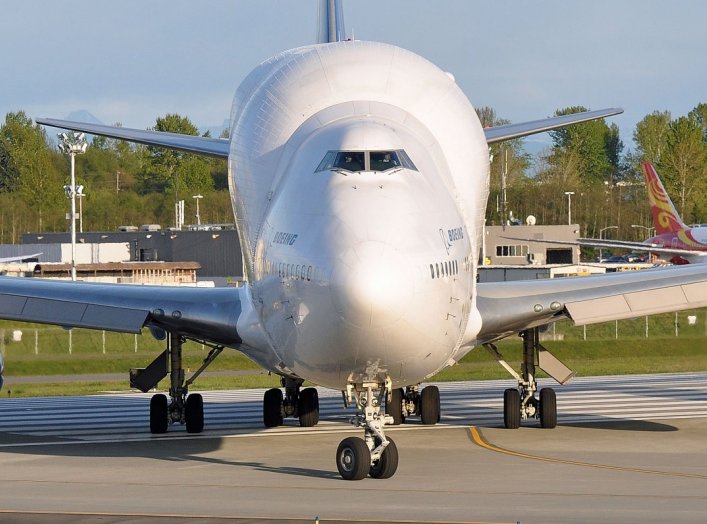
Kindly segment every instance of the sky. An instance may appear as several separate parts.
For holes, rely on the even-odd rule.
[[[618,125],[626,147],[633,148],[632,136],[636,123],[655,110],[669,110],[673,117],[685,115],[700,102],[707,102],[707,3],[702,0],[483,0],[344,0],[346,29],[355,39],[384,41],[414,51],[452,74],[473,105],[494,107],[498,116],[516,123],[551,116],[557,109],[577,105],[593,109],[622,106],[626,113],[608,120]],[[5,0],[0,21],[0,119],[9,111],[23,110],[31,117],[63,118],[85,109],[103,123],[138,128],[154,127],[156,118],[172,112],[189,117],[198,127],[220,126],[229,116],[232,98],[239,83],[253,67],[282,50],[316,42],[318,0],[121,0],[116,2],[89,0]],[[531,143],[550,143],[546,134],[533,138]]]

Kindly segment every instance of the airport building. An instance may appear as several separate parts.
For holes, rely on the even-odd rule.
[[[242,281],[243,270],[240,246],[236,230],[231,225],[201,226],[200,230],[164,230],[154,225],[147,225],[139,228],[125,227],[122,231],[77,233],[76,255],[77,269],[80,278],[83,271],[86,276],[100,272],[102,264],[107,277],[114,276],[125,282],[156,283],[158,274],[162,273],[164,282],[212,281],[218,286],[232,284]],[[0,245],[0,257],[4,257],[42,253],[38,258],[40,272],[35,276],[49,276],[52,272],[63,272],[62,266],[52,264],[70,261],[70,233],[27,233],[22,236],[22,245]]]
[[[580,225],[521,225],[485,226],[484,240],[482,248],[484,265],[535,265],[556,264],[575,265],[580,263],[580,252],[578,246],[550,244],[542,242],[546,240],[569,242],[576,242],[579,236]]]

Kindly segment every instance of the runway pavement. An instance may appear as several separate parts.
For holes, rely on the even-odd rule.
[[[421,426],[418,419],[388,431],[400,451],[400,467],[393,479],[350,482],[339,479],[334,460],[336,445],[348,434],[359,434],[345,422],[352,412],[343,408],[340,393],[320,389],[321,421],[316,428],[300,428],[294,419],[281,428],[264,430],[261,423],[263,390],[204,392],[206,428],[202,435],[188,435],[182,426],[171,427],[167,435],[153,436],[148,431],[149,395],[133,394],[0,400],[0,522],[172,522],[186,516],[190,521],[314,521],[318,515],[321,522],[666,522],[704,522],[707,508],[707,373],[578,378],[569,385],[557,387],[559,428],[544,431],[535,420],[516,431],[502,429],[502,394],[511,381],[440,383],[443,414],[439,426]]]

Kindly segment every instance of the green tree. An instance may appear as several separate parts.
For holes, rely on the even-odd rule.
[[[63,165],[68,165],[57,154],[52,152],[45,133],[41,127],[33,124],[32,120],[22,111],[6,114],[5,122],[0,131],[0,158],[2,162],[0,176],[0,187],[5,191],[18,192],[30,210],[36,217],[38,230],[43,230],[45,215],[52,212],[56,215],[59,211],[63,194],[60,169]]]
[[[142,193],[155,192],[168,192],[174,195],[175,202],[192,192],[207,192],[213,188],[213,182],[210,176],[209,161],[199,156],[163,148],[148,146],[145,150],[145,162],[140,177]],[[187,117],[183,117],[177,114],[169,114],[164,117],[158,117],[154,130],[158,131],[194,135],[198,135],[198,130]]]
[[[603,120],[596,120],[575,125],[549,132],[554,142],[552,153],[548,160],[550,164],[557,167],[562,166],[564,170],[571,168],[578,171],[573,175],[585,182],[605,182],[614,183],[622,178],[622,167],[620,163],[623,144],[619,137],[618,127],[614,125],[610,126]],[[555,116],[561,116],[586,111],[585,107],[575,106],[556,111]]]
[[[660,161],[662,153],[665,149],[671,121],[671,114],[667,111],[656,111],[644,117],[637,125],[633,135],[633,139],[636,146],[636,163],[647,161],[652,163],[657,166]]]
[[[703,132],[703,141],[707,142],[707,103],[700,103],[688,113],[689,117],[694,119],[700,126]]]
[[[702,211],[695,208],[694,196],[702,196],[707,190],[707,144],[703,138],[703,129],[698,119],[686,115],[671,122],[666,141],[666,147],[656,167],[665,185],[668,192],[678,207],[678,211],[686,222],[697,221],[702,215]]]
[[[511,195],[518,193],[517,188],[524,185],[527,170],[530,164],[529,155],[524,151],[522,139],[517,139],[490,145],[489,151],[491,158],[490,191],[490,202],[487,219],[491,223],[503,223],[509,219],[509,212],[516,210],[515,214],[516,218],[518,211],[517,203],[511,199]],[[484,128],[510,124],[508,120],[498,118],[494,109],[486,106],[475,109]],[[506,191],[505,196],[506,201],[504,206],[503,184],[505,180]]]

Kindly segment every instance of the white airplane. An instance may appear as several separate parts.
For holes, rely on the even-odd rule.
[[[436,424],[440,418],[439,389],[419,384],[483,344],[515,375],[519,385],[504,392],[505,426],[517,429],[522,419],[538,418],[545,428],[557,424],[554,390],[545,387],[537,396],[536,363],[563,383],[573,375],[538,343],[538,327],[566,317],[580,324],[707,306],[707,276],[693,267],[578,279],[484,284],[475,283],[489,185],[489,144],[622,112],[611,109],[483,129],[473,108],[451,76],[417,55],[389,44],[345,40],[339,1],[323,1],[327,32],[322,43],[282,52],[257,66],[238,87],[232,108],[230,141],[45,119],[42,124],[228,159],[230,188],[248,285],[235,289],[155,288],[11,278],[0,278],[0,318],[137,333],[144,327],[166,340],[166,351],[144,370],[131,370],[132,384],[146,392],[170,372],[170,395],[154,394],[150,409],[150,428],[153,433],[164,433],[170,423],[185,423],[188,432],[201,432],[204,424],[202,396],[187,391],[195,376],[185,381],[181,352],[185,340],[199,341],[214,348],[197,375],[226,347],[237,349],[268,370],[281,376],[284,389],[271,389],[264,394],[263,415],[265,427],[281,425],[285,416],[298,416],[301,426],[313,426],[320,416],[316,388],[300,388],[305,380],[344,392],[344,399],[359,408],[352,424],[363,429],[364,439],[349,436],[338,445],[336,467],[344,479],[389,478],[397,469],[399,452],[384,427],[418,414],[423,424]],[[519,333],[523,335],[524,365],[519,375],[503,361],[492,342]]]
[[[44,253],[40,252],[32,254],[24,255],[19,255],[7,257],[0,257],[0,263],[15,263],[22,262],[34,259],[36,259]]]

